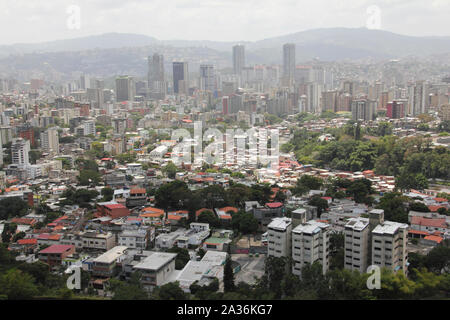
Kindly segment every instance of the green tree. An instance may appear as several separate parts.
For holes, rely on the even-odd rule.
[[[401,193],[386,193],[380,200],[379,204],[375,207],[378,209],[384,209],[384,214],[385,220],[398,222],[403,223],[408,223],[408,212],[406,208],[406,203],[408,202],[408,198],[404,197]]]
[[[32,276],[19,270],[15,269],[11,269],[4,274],[0,276],[0,294],[3,294],[7,296],[9,300],[27,300],[32,298],[38,294],[38,291]]]
[[[148,295],[142,287],[140,283],[140,274],[136,272],[132,274],[129,284],[125,282],[115,279],[110,279],[110,287],[113,293],[113,300],[148,300]]]
[[[178,170],[178,169],[174,163],[173,162],[169,162],[162,170],[170,179],[175,179],[176,174]]]
[[[1,237],[2,235],[2,242],[5,243],[9,243],[12,239],[16,232],[17,228],[17,224],[13,223],[6,223],[4,226],[4,227]]]
[[[184,300],[188,298],[188,297],[180,287],[178,281],[174,282],[171,282],[160,287],[156,289],[155,288],[154,296],[156,299],[165,300]]]
[[[232,228],[244,234],[254,233],[258,230],[259,224],[258,220],[254,217],[252,213],[247,213],[240,211],[232,214],[232,220],[231,222]]]
[[[188,202],[192,195],[192,192],[188,188],[186,183],[178,180],[176,180],[169,183],[163,185],[157,190],[155,194],[155,198],[157,206],[166,209],[170,208],[179,209],[183,208],[184,204]]]
[[[82,170],[79,172],[79,176],[77,176],[80,185],[85,186],[94,185],[98,185],[101,180],[101,176],[98,172],[91,170]]]
[[[230,255],[228,255],[225,263],[224,270],[224,280],[223,278],[224,284],[224,290],[225,292],[229,292],[234,291],[235,287],[234,278],[234,272],[232,266],[232,261]]]
[[[409,209],[412,211],[423,212],[428,212],[430,211],[426,205],[422,203],[418,202],[414,202],[409,205]]]
[[[424,261],[424,265],[429,271],[440,274],[442,271],[449,272],[450,270],[450,247],[443,245],[438,245],[429,252]]]
[[[320,216],[324,210],[325,210],[328,208],[328,204],[327,200],[323,199],[319,196],[314,196],[309,200],[308,204],[312,206],[314,206],[318,208],[318,214],[319,218]]]
[[[218,217],[211,211],[203,211],[198,217],[197,221],[203,223],[207,223],[212,227],[218,227],[222,224],[221,223]]]
[[[176,270],[182,270],[186,264],[190,261],[190,255],[188,250],[184,248],[180,248],[175,246],[168,250],[168,252],[177,254],[175,262],[175,266]]]
[[[13,217],[19,217],[23,216],[27,214],[29,208],[28,203],[19,197],[8,197],[1,200],[0,201],[0,220],[7,220]]]
[[[106,201],[105,202],[113,200],[114,190],[108,187],[106,187],[101,190],[101,195],[103,196],[102,201]]]

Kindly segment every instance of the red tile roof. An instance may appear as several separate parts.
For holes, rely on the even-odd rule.
[[[447,207],[436,205],[432,205],[428,206],[428,209],[432,212],[436,212],[441,208],[447,209],[445,208]]]
[[[61,237],[61,235],[59,234],[40,234],[37,239],[42,240],[56,240],[56,241],[60,239]]]
[[[38,222],[34,219],[26,218],[14,218],[10,221],[13,223],[25,225],[33,225],[37,223]]]
[[[222,211],[226,213],[230,211],[235,212],[233,213],[237,213],[239,210],[237,208],[229,206],[229,207],[220,208],[219,211]]]
[[[136,189],[132,189],[130,190],[130,194],[146,194],[146,189],[142,188],[138,188]]]
[[[430,236],[427,236],[423,239],[433,241],[439,243],[443,241],[443,238],[438,236],[432,235],[428,235]]]
[[[412,230],[407,231],[411,234],[425,235],[429,235],[429,233],[425,231],[413,230]]]
[[[53,245],[39,252],[40,253],[54,254],[61,253],[59,254],[66,252],[70,250],[75,247],[72,245]]]
[[[111,209],[120,209],[127,208],[121,204],[108,204],[110,205],[105,205],[106,208]]]
[[[149,213],[156,213],[163,214],[166,212],[162,209],[161,209],[153,207],[147,207],[143,209],[142,208],[142,212],[146,214]]]
[[[276,202],[272,203],[266,203],[266,206],[270,208],[278,208],[283,206],[283,203],[279,202]]]
[[[31,239],[21,239],[17,241],[18,244],[23,245],[28,245],[37,244],[37,239],[33,238],[29,238]]]
[[[418,216],[413,216],[411,220],[411,225],[420,225],[429,227],[442,228],[446,228],[448,227],[445,218],[426,218]]]
[[[180,215],[173,215],[169,214],[168,216],[168,220],[182,220],[180,219],[185,218],[184,216]]]

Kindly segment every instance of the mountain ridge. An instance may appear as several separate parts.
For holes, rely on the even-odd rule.
[[[412,54],[425,55],[450,52],[450,37],[433,36],[417,37],[398,34],[389,31],[379,30],[371,30],[364,28],[322,28],[302,31],[255,41],[226,41],[204,40],[160,40],[154,37],[141,34],[113,32],[69,39],[64,39],[38,43],[19,43],[11,45],[0,45],[0,56],[4,57],[10,54],[43,53],[49,52],[76,51],[144,46],[151,45],[182,47],[208,47],[215,50],[224,51],[229,51],[233,45],[240,43],[246,45],[246,49],[250,51],[273,48],[289,42],[302,46],[331,45],[371,51],[377,51],[381,53],[396,54],[403,56]]]

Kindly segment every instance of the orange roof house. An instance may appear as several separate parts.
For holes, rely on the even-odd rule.
[[[32,226],[37,223],[37,220],[30,218],[13,218],[11,221],[11,223],[13,223],[21,225],[28,225]]]

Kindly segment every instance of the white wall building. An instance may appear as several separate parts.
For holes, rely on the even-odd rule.
[[[268,238],[268,255],[276,257],[287,257],[291,256],[291,242],[292,220],[289,218],[274,218],[268,226]]]
[[[329,270],[329,225],[325,223],[313,220],[311,220],[303,224],[298,225],[292,232],[292,248],[293,268],[292,273],[301,277],[301,270],[306,265],[318,262],[322,265],[323,275]]]
[[[381,267],[385,267],[395,271],[401,270],[407,275],[408,260],[407,241],[408,229],[409,225],[400,223],[388,221],[384,221],[384,222],[375,227],[372,233],[372,264]]]
[[[370,233],[370,224],[368,218],[351,218],[345,226],[345,249],[344,268],[352,271],[356,270],[362,273],[367,272],[368,262],[369,239]]]

